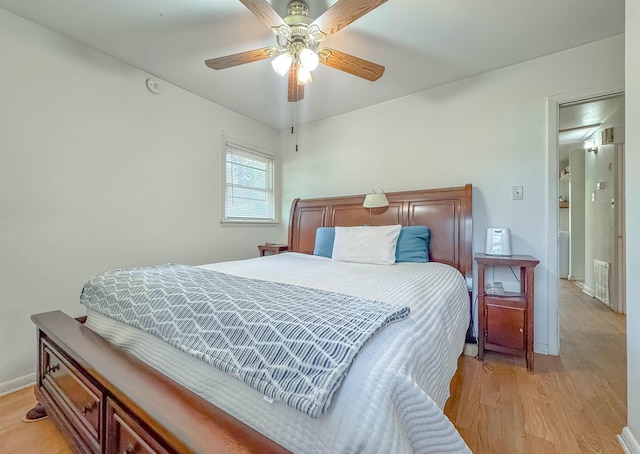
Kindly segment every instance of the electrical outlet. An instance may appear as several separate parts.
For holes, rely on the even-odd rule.
[[[523,198],[523,186],[513,186],[512,189],[512,199],[515,200],[522,200]]]

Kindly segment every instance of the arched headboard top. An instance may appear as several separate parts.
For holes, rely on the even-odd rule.
[[[310,199],[295,199],[292,204],[289,227],[289,251],[312,254],[314,248],[316,228],[320,227],[400,224],[404,226],[427,225],[431,231],[429,257],[431,261],[445,263],[455,267],[464,275],[469,287],[472,282],[472,184],[458,187],[386,193],[389,203],[389,207],[369,209],[363,207],[364,194],[360,195]]]

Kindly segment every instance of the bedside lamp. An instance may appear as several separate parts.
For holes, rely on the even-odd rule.
[[[388,200],[384,192],[378,193],[377,194],[374,189],[373,193],[367,194],[365,197],[363,205],[364,208],[370,208],[370,219],[371,217],[371,209],[376,208],[389,206]]]

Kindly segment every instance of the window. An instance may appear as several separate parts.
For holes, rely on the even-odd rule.
[[[274,171],[274,157],[225,141],[225,155],[224,170],[225,176],[224,199],[224,209],[223,222],[275,222]]]

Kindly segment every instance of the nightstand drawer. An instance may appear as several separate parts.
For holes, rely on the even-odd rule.
[[[91,383],[47,341],[43,340],[40,347],[42,351],[41,380],[42,385],[48,392],[66,418],[71,422],[77,421],[81,424],[73,424],[78,430],[80,436],[94,452],[99,452],[101,443],[100,417],[102,393]]]

